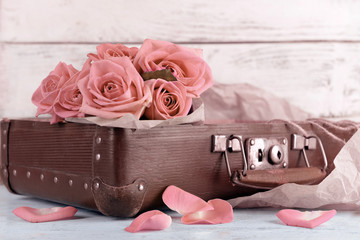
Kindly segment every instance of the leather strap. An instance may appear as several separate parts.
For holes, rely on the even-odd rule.
[[[259,188],[264,189],[270,189],[281,185],[285,183],[310,184],[314,184],[318,183],[325,178],[327,172],[315,167],[304,167],[300,168],[277,169],[269,170],[252,170],[248,171],[244,177],[239,171],[234,172],[231,178],[232,182],[236,185],[243,185],[251,187]]]

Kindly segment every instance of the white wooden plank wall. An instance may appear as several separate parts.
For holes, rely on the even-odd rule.
[[[205,58],[211,66],[215,80],[224,83],[234,83],[247,82],[268,90],[317,116],[328,117],[351,117],[360,113],[360,1],[344,0],[230,0],[226,1],[212,0],[179,1],[143,0],[132,1],[122,0],[58,0],[54,1],[42,0],[0,0],[0,117],[28,117],[34,115],[35,109],[30,100],[32,94],[41,81],[55,66],[61,60],[80,68],[88,52],[94,52],[97,45],[103,42],[116,42],[138,46],[146,38],[166,40],[204,49]]]

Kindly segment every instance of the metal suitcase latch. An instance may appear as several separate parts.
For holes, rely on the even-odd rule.
[[[322,169],[326,171],[328,164],[327,159],[324,148],[322,142],[319,137],[315,136],[310,136],[306,137],[301,135],[296,134],[292,134],[291,137],[291,142],[292,140],[291,146],[291,150],[301,150],[304,156],[304,160],[307,167],[311,167],[306,153],[306,150],[315,150],[317,147],[317,142],[318,142],[323,157],[324,165]]]
[[[288,164],[288,142],[286,138],[250,138],[245,141],[245,145],[246,153],[248,164],[250,170],[261,170],[270,169],[287,168]]]
[[[224,152],[227,159],[227,151],[232,152],[242,152],[243,157],[244,161],[244,172],[246,173],[247,170],[253,170],[258,169],[258,170],[282,168],[286,168],[288,165],[288,142],[286,138],[250,138],[245,140],[245,148],[242,141],[242,136],[238,135],[232,135],[228,137],[224,135],[213,135],[213,147],[212,152]]]
[[[212,135],[212,152],[221,152],[224,158],[226,167],[231,183],[235,186],[242,186],[261,189],[269,189],[278,186],[287,182],[302,183],[312,183],[321,180],[326,176],[327,160],[326,155],[321,140],[316,136],[308,136],[304,137],[300,135],[292,134],[291,150],[302,150],[308,168],[288,168],[289,156],[288,138],[283,137],[278,137],[262,138],[256,137],[246,139],[243,143],[242,136],[236,135],[232,135],[228,137],[224,135]],[[309,165],[306,154],[306,150],[312,149],[316,148],[318,142],[323,156],[324,164],[323,168],[313,167]],[[229,152],[240,152],[242,156],[243,168],[242,170],[237,169],[232,172],[229,159]]]
[[[225,135],[212,135],[213,139],[212,152],[223,152],[227,151],[234,152],[241,152],[241,145],[240,143],[237,138],[239,138],[242,139],[242,137],[238,135],[235,136],[237,137],[236,139],[235,137],[229,140],[227,136]]]

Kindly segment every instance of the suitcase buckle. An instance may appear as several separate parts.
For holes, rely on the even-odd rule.
[[[245,175],[248,168],[244,147],[242,139],[242,136],[236,135],[232,135],[228,137],[224,135],[213,135],[212,137],[213,141],[212,148],[212,152],[220,152],[224,154],[224,156],[226,167],[229,177],[233,176],[232,175],[230,164],[228,156],[228,151],[233,152],[241,152],[242,154],[244,165],[242,174]]]
[[[288,164],[288,142],[286,138],[252,138],[246,139],[245,144],[245,148],[242,140],[242,136],[238,135],[232,135],[228,137],[224,135],[213,135],[213,147],[212,152],[222,152],[224,155],[227,171],[230,177],[232,175],[229,161],[228,152],[241,152],[243,160],[243,166],[242,175],[246,175],[247,170],[263,170],[270,169],[287,168]]]
[[[305,161],[307,166],[306,170],[299,168],[288,168],[288,143],[287,138],[250,138],[245,141],[246,145],[246,154],[241,135],[232,135],[228,137],[224,135],[213,135],[212,152],[221,152],[224,156],[226,167],[231,183],[234,185],[263,189],[268,189],[289,182],[304,184],[304,183],[311,184],[322,179],[326,176],[326,169],[328,164],[325,152],[321,139],[316,136],[311,136],[305,137],[300,135],[292,134],[291,137],[292,141],[291,150],[300,150],[303,152]],[[311,167],[307,158],[306,150],[315,149],[318,141],[323,158],[324,163],[323,168]],[[236,170],[232,172],[228,156],[228,152],[241,152],[243,161],[243,171]],[[302,171],[307,172],[304,176]],[[255,169],[258,171],[249,171]]]
[[[317,142],[319,144],[323,159],[324,163],[322,170],[326,170],[328,165],[328,163],[325,151],[322,142],[320,138],[316,136],[310,136],[306,137],[301,135],[296,134],[292,134],[291,137],[292,142],[291,147],[292,150],[301,150],[304,156],[304,160],[307,167],[311,167],[306,153],[306,150],[315,150],[317,147]]]

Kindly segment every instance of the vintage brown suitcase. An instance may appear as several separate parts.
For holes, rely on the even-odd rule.
[[[168,185],[175,185],[206,200],[216,197],[226,199],[250,194],[268,189],[287,182],[295,182],[303,184],[312,184],[320,182],[333,168],[332,161],[340,148],[332,138],[320,137],[322,133],[311,124],[307,123],[297,125],[282,122],[264,123],[243,123],[224,125],[182,125],[144,129],[127,129],[75,123],[62,123],[50,125],[48,120],[3,120],[1,124],[1,176],[8,190],[14,193],[34,196],[40,198],[90,209],[97,210],[106,215],[125,217],[133,216],[143,211],[164,206],[160,196]],[[354,132],[343,132],[341,138],[347,140]]]

